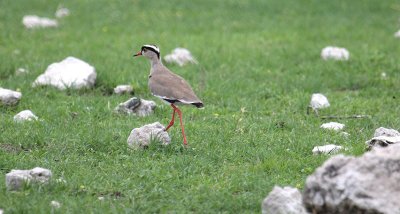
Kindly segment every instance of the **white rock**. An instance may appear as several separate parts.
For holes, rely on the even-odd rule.
[[[178,48],[180,47],[173,49],[172,53],[165,56],[164,59],[167,63],[176,63],[180,66],[182,66],[186,64],[187,63],[192,63],[197,64],[197,62],[192,55],[189,50],[188,50],[184,48]]]
[[[400,144],[396,144],[386,148],[378,148],[359,157],[355,157],[340,155],[336,155],[328,160],[311,175],[306,180],[303,192],[303,201],[307,210],[311,213],[327,213],[331,214],[335,213],[346,214],[364,213],[375,214],[389,214],[400,213],[400,202],[399,198],[400,192],[400,187],[399,183],[400,175]]]
[[[326,108],[330,106],[330,104],[328,100],[324,95],[319,93],[315,93],[314,95],[313,93],[311,99],[310,104],[311,108],[315,109],[319,109]]]
[[[137,115],[141,117],[143,117],[149,115],[153,113],[156,106],[156,103],[153,101],[145,100],[141,99],[141,104],[136,112]]]
[[[24,184],[24,183],[28,183],[32,180],[32,176],[30,174],[30,170],[13,170],[7,174],[6,175],[6,186],[8,190],[18,190],[22,188]]]
[[[53,202],[52,200],[50,204],[51,206],[52,207],[56,209],[57,209],[61,207],[61,203],[57,201],[53,200]]]
[[[156,123],[149,124],[132,130],[128,138],[127,142],[130,147],[135,148],[148,146],[151,142],[153,140],[159,140],[163,145],[167,145],[169,144],[171,140],[168,133],[164,131],[165,127],[158,122],[154,122]]]
[[[400,134],[397,130],[385,128],[384,127],[380,127],[376,129],[374,133],[373,137],[386,136],[391,137],[400,136]]]
[[[0,88],[0,103],[4,105],[14,105],[18,103],[22,96],[22,94],[20,92],[14,91],[8,89]]]
[[[25,74],[29,72],[27,69],[23,68],[18,68],[15,72],[16,75],[20,75]]]
[[[400,136],[389,136],[381,135],[383,136],[374,137],[371,139],[365,142],[368,146],[368,149],[370,149],[378,147],[386,147],[392,144],[399,144],[400,142]]]
[[[52,175],[51,171],[47,169],[37,167],[30,170],[11,170],[11,172],[7,173],[6,176],[6,186],[8,190],[20,190],[24,185],[25,184],[30,184],[31,182],[46,183],[48,182]]]
[[[4,211],[1,209],[0,210],[0,214],[3,214]]]
[[[118,85],[118,86],[114,88],[114,93],[117,94],[124,94],[124,93],[128,94],[132,92],[133,90],[132,86],[128,85]]]
[[[314,155],[321,154],[332,154],[336,153],[341,150],[342,150],[342,146],[338,146],[333,144],[330,144],[322,146],[317,146],[313,148],[312,152]]]
[[[369,150],[373,148],[386,147],[392,144],[395,144],[400,143],[400,132],[397,131],[397,130],[385,128],[384,127],[380,127],[376,129],[374,133],[373,138],[365,142],[368,146],[368,148]]]
[[[395,39],[396,38],[400,38],[400,30],[398,31],[394,34]]]
[[[68,8],[61,7],[60,9],[59,7],[55,13],[55,15],[57,18],[61,18],[64,17],[69,16],[70,12]]]
[[[334,122],[328,122],[330,123],[325,123],[320,126],[320,128],[328,129],[338,131],[344,128],[345,126],[345,125],[340,123]]]
[[[60,62],[52,63],[54,64],[49,65],[45,72],[39,76],[37,78],[32,85],[33,87],[41,85],[50,85],[55,87],[61,90],[68,88],[80,89],[81,88],[89,88],[94,86],[97,74],[94,67],[83,61],[74,57],[68,57]]]
[[[34,180],[39,182],[42,183],[46,183],[51,178],[52,174],[50,170],[44,168],[38,167],[36,167],[32,169],[31,168],[30,173]]]
[[[123,103],[120,103],[114,110],[115,112],[125,114],[131,115],[134,114],[134,115],[142,117],[147,116],[153,113],[156,106],[156,104],[154,101],[150,101],[134,97]]]
[[[348,50],[347,50],[344,48],[328,46],[322,50],[321,55],[322,59],[327,60],[331,59],[336,60],[348,60],[350,55]]]
[[[58,24],[57,20],[41,17],[34,15],[26,15],[25,17],[24,15],[22,22],[25,27],[29,29],[38,28],[57,27],[58,25]]]
[[[295,188],[291,187],[286,187],[282,188],[276,185],[273,190],[269,194],[263,201],[262,206],[262,214],[307,214],[302,202],[302,196],[299,190]]]
[[[33,111],[27,110],[25,110],[18,113],[18,114],[14,116],[14,121],[17,122],[29,121],[36,120],[39,118],[31,112]]]
[[[104,201],[105,198],[102,196],[101,196],[97,198],[99,199],[97,200]]]

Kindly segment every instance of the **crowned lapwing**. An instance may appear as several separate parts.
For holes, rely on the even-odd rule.
[[[184,145],[187,145],[187,140],[184,132],[184,128],[182,120],[182,113],[180,109],[175,105],[181,104],[192,105],[198,108],[203,108],[203,103],[196,95],[193,91],[189,84],[181,77],[175,74],[162,64],[160,57],[160,51],[158,47],[154,45],[143,45],[140,51],[133,56],[144,56],[148,58],[151,62],[151,66],[148,84],[150,89],[151,93],[155,96],[170,104],[173,109],[172,118],[165,130],[166,132],[174,123],[175,113],[178,113],[179,118],[183,137],[183,141]]]

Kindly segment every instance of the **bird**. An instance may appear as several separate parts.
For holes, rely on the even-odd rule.
[[[187,147],[187,139],[184,130],[184,126],[182,120],[182,111],[175,105],[189,105],[194,106],[198,108],[203,108],[204,106],[203,102],[199,99],[187,81],[180,76],[174,73],[164,66],[160,58],[160,49],[156,45],[150,44],[148,45],[143,45],[140,51],[133,55],[133,57],[144,56],[150,60],[151,65],[150,74],[148,77],[148,85],[152,95],[159,98],[168,104],[173,108],[172,117],[168,125],[165,129],[165,131],[169,131],[167,130],[174,125],[175,117],[176,112],[179,117],[183,140],[183,144]]]

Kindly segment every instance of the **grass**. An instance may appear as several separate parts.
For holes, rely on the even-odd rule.
[[[372,136],[374,130],[381,126],[400,129],[399,111],[400,45],[393,35],[399,28],[400,4],[395,0],[326,1],[312,0],[275,0],[177,1],[147,1],[141,0],[121,1],[89,0],[85,1],[3,0],[0,4],[0,87],[22,91],[23,97],[16,107],[0,107],[0,207],[7,213],[186,213],[259,213],[262,200],[275,185],[302,187],[307,176],[326,160],[329,156],[313,156],[311,151],[314,146],[332,143],[345,146],[347,155],[361,155],[364,151],[364,142]],[[172,109],[151,96],[147,86],[149,63],[145,58],[132,59],[132,54],[148,43],[158,44],[163,56],[177,46],[188,48],[199,61],[199,65],[178,66],[168,65],[170,69],[185,77],[205,104],[205,110],[182,107],[190,149],[183,149],[179,125],[171,129],[172,144],[166,147],[155,144],[144,150],[131,150],[127,148],[126,139],[133,128],[157,121],[167,125]],[[52,63],[71,55],[77,57],[95,66],[98,76],[94,89],[59,91],[50,87],[32,88],[30,83]],[[20,192],[5,191],[5,174],[12,169],[28,169],[37,166],[52,169],[54,179],[65,178],[66,184],[53,182],[47,186],[32,186]],[[334,121],[345,123],[349,138],[318,128],[325,121],[305,113],[312,94],[316,92],[324,93],[331,102],[331,107],[322,111],[323,115],[369,114],[371,119],[343,119]],[[118,96],[109,94],[116,85],[125,83],[133,85],[137,97],[155,100],[158,105],[154,115],[142,118],[116,115],[111,112],[117,104],[128,99],[130,95]],[[20,24],[24,14],[53,17],[59,2],[72,11],[70,16],[60,20],[60,28],[27,30]],[[345,62],[322,61],[319,55],[322,48],[329,45],[345,47],[351,52],[350,60]],[[25,109],[31,109],[42,121],[18,124],[13,122],[13,115]],[[51,210],[50,203],[53,199],[63,204],[59,210]],[[20,66],[31,71],[25,75],[13,75]],[[381,72],[387,73],[387,79],[381,79]]]

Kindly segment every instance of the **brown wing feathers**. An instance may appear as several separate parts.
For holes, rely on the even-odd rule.
[[[172,100],[177,100],[183,103],[196,105],[194,106],[198,107],[202,107],[202,102],[195,94],[188,83],[181,77],[171,72],[165,68],[161,71],[155,71],[149,80],[149,86],[152,93],[156,96],[167,99]]]

